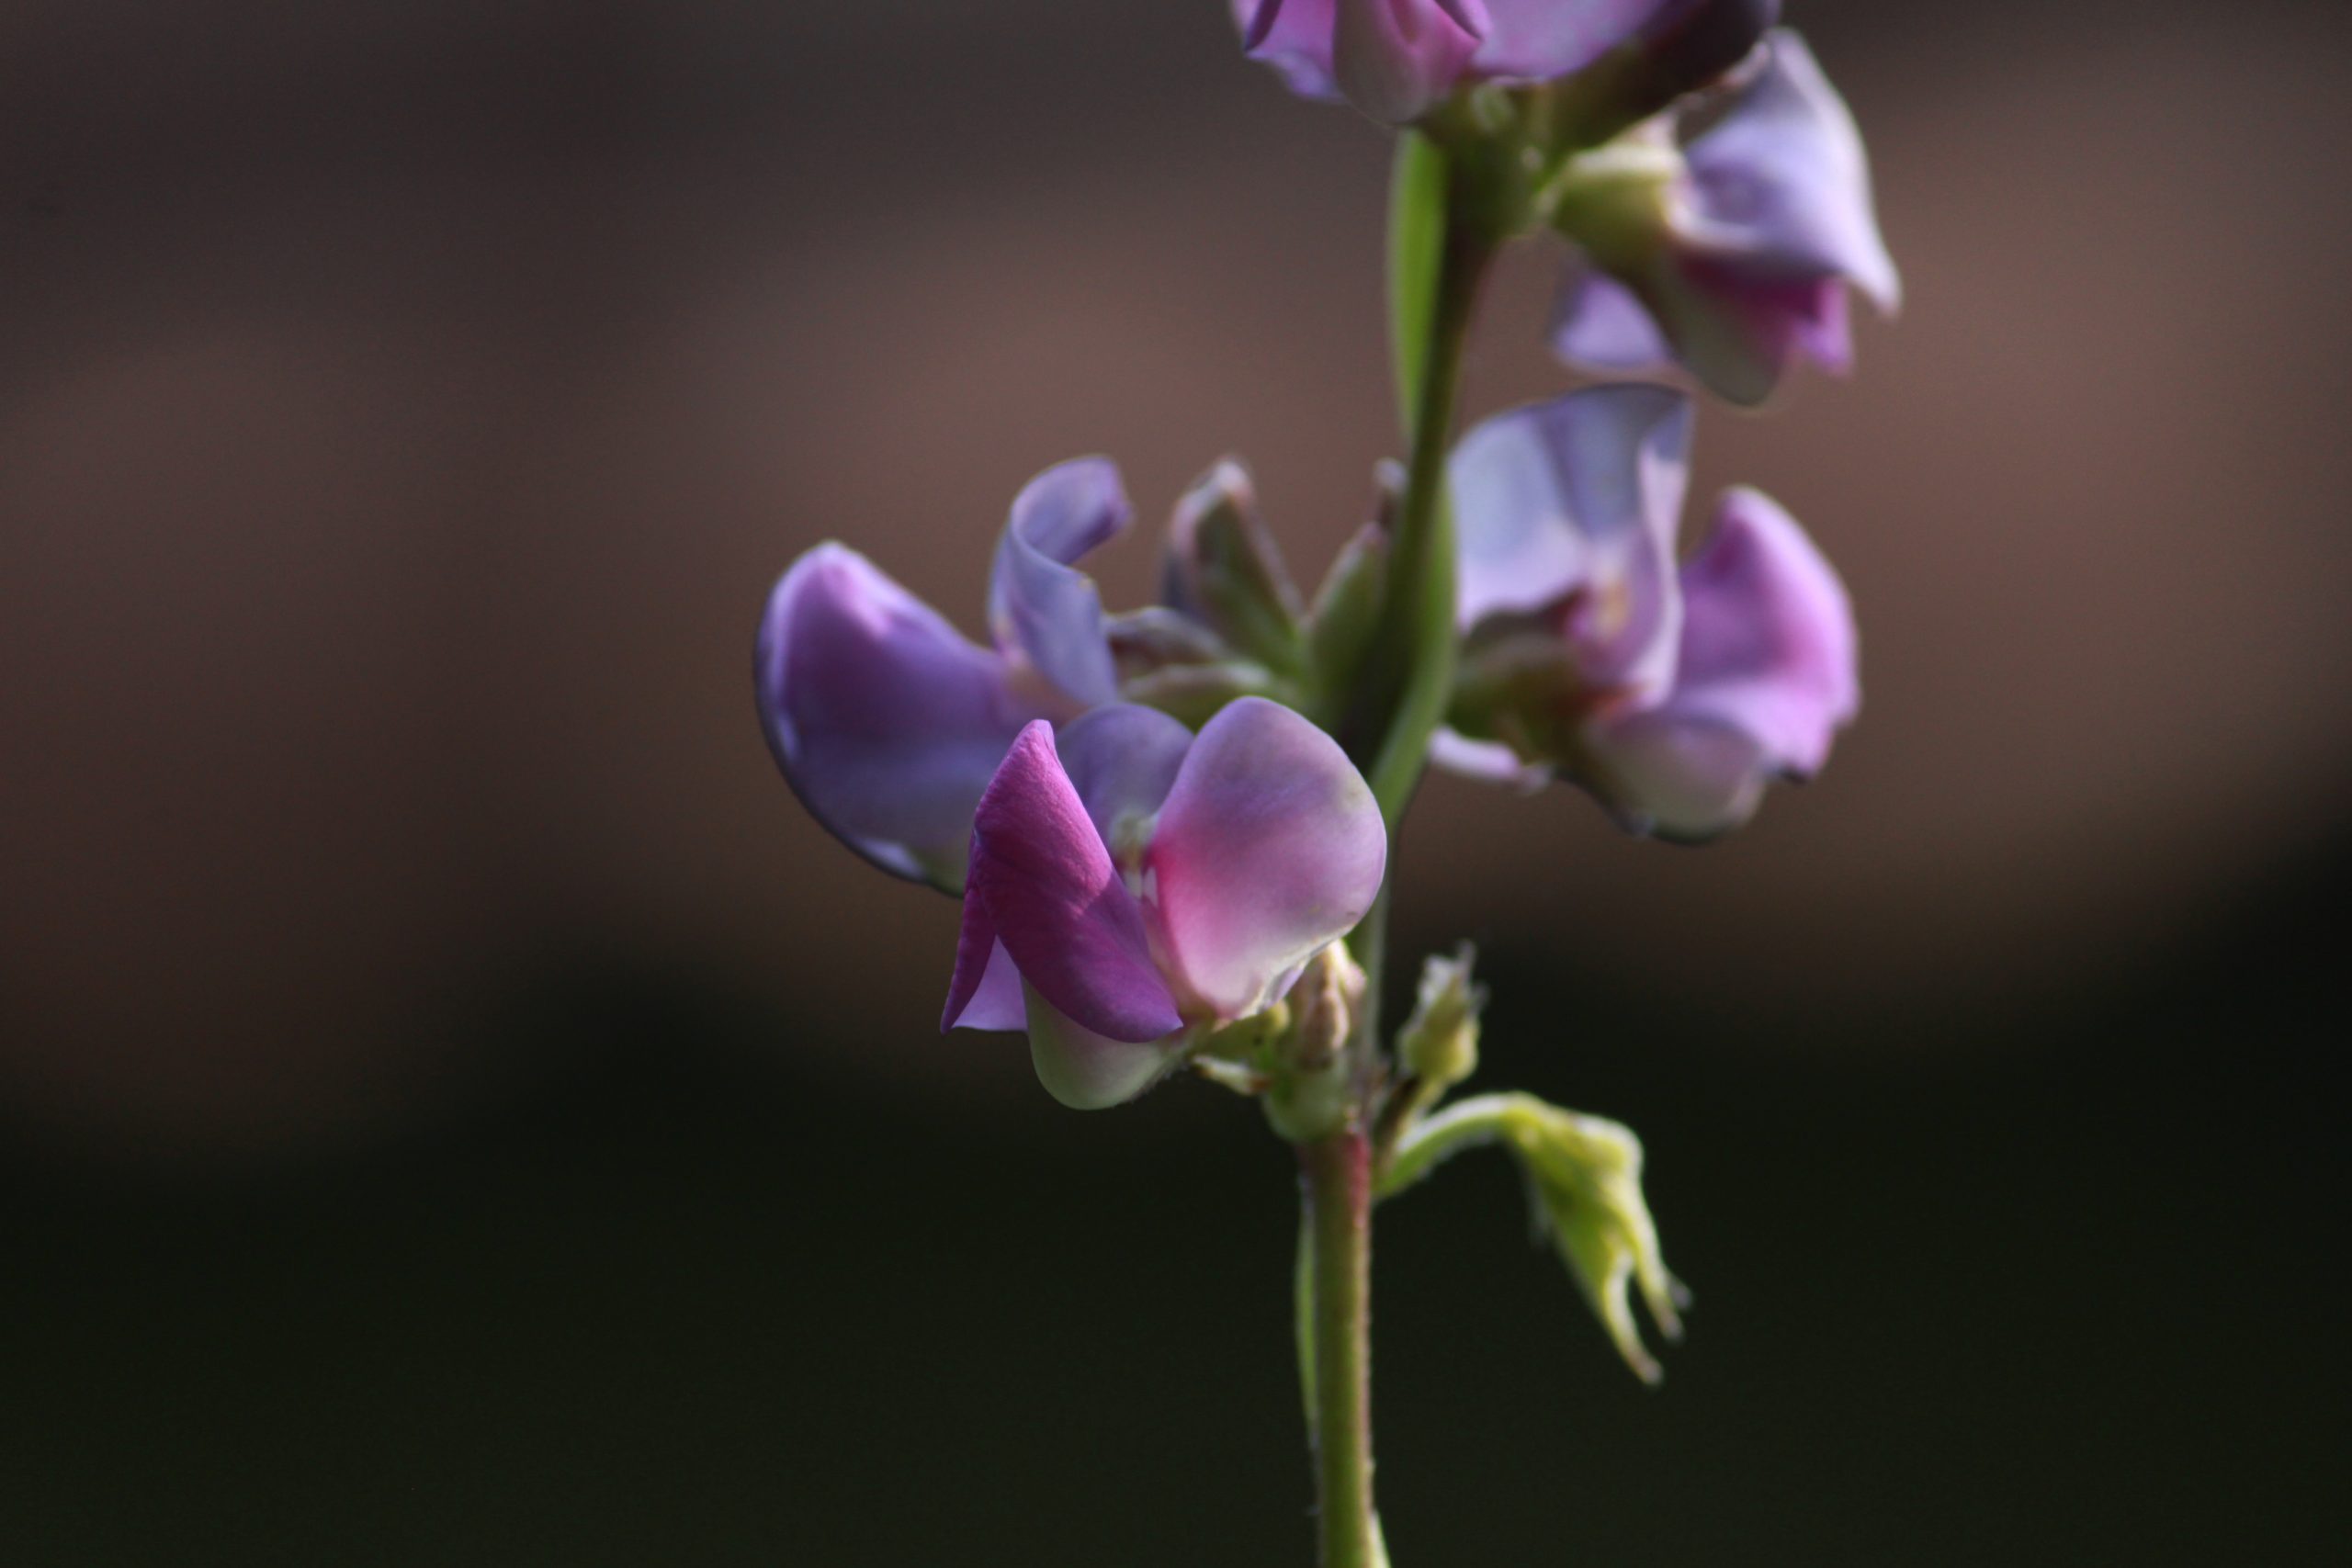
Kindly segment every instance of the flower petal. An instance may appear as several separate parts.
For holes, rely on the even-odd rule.
[[[1678,680],[1668,707],[1681,714],[1710,716],[1736,726],[1758,739],[1776,769],[1810,775],[1826,762],[1835,731],[1860,711],[1857,638],[1849,596],[1830,563],[1786,511],[1758,491],[1742,489],[1724,495],[1708,545],[1681,572],[1686,611]]]
[[[1019,1031],[1026,1025],[1020,973],[998,936],[983,900],[967,893],[965,899],[955,970],[941,1027],[944,1033],[958,1027],[995,1031]]]
[[[1309,98],[1332,102],[1340,97],[1332,59],[1337,0],[1232,0],[1237,24],[1242,31],[1246,53],[1275,68],[1294,92]]]
[[[1181,1033],[1137,1043],[1113,1039],[1087,1029],[1053,1007],[1033,987],[1023,987],[1033,1064],[1041,1084],[1062,1105],[1082,1111],[1110,1108],[1134,1099],[1163,1076],[1182,1054],[1184,1038]]]
[[[1691,410],[1688,398],[1667,388],[1616,385],[1591,389],[1491,419],[1466,435],[1453,457],[1450,476],[1456,509],[1460,558],[1459,619],[1466,628],[1489,614],[1531,612],[1568,600],[1563,632],[1589,684],[1638,695],[1661,693],[1671,673],[1679,608],[1671,589],[1675,532],[1686,486]]]
[[[1051,726],[1040,720],[1023,730],[982,797],[974,823],[968,898],[975,897],[1025,981],[1061,1011],[1092,1032],[1133,1043],[1157,1039],[1181,1028],[1182,1021],[1151,956],[1141,907],[1128,891],[1056,753]]]
[[[1771,33],[1765,65],[1742,85],[1724,118],[1691,141],[1686,151],[1694,200],[1685,234],[1690,243],[1717,256],[1744,258],[1770,276],[1847,278],[1890,314],[1900,306],[1900,281],[1877,224],[1866,152],[1852,116],[1798,34],[1783,28]]]
[[[1116,696],[1116,681],[1095,584],[1069,564],[1125,529],[1133,516],[1115,466],[1102,458],[1086,458],[1057,466],[1032,481],[1017,499],[998,550],[990,586],[989,621],[1000,649],[1021,658],[1073,703],[1084,708],[1111,701]]]
[[[1826,762],[1835,732],[1858,713],[1857,642],[1849,598],[1834,570],[1788,513],[1758,491],[1741,490],[1724,496],[1710,542],[1681,573],[1686,611],[1675,690],[1659,708],[1598,727],[1591,739],[1597,783],[1617,810],[1674,838],[1709,838],[1746,820],[1772,775],[1811,775]]]
[[[1676,357],[1653,316],[1635,295],[1621,282],[1596,269],[1582,266],[1573,271],[1562,294],[1554,329],[1553,347],[1566,362],[1588,370],[1615,374],[1651,374],[1672,367]]]
[[[1249,1016],[1271,1004],[1314,953],[1353,928],[1373,907],[1385,869],[1385,830],[1370,789],[1335,741],[1300,716],[1264,698],[1243,698],[1226,708],[1204,727],[1186,758],[1164,806],[1144,864],[1166,958],[1177,986],[1223,1021]]]
[[[1471,739],[1449,728],[1440,728],[1431,738],[1430,758],[1432,764],[1457,776],[1511,786],[1532,794],[1552,779],[1554,770],[1547,764],[1524,762],[1510,747],[1501,742]]]
[[[1157,816],[1193,741],[1192,730],[1159,710],[1121,703],[1094,710],[1057,732],[1056,743],[1060,762],[1105,845],[1117,846],[1123,835]]]
[[[1531,82],[1548,81],[1581,69],[1627,40],[1683,0],[1486,0],[1490,26],[1474,63],[1480,75]]]
[[[971,642],[860,555],[836,543],[809,550],[786,572],[771,595],[756,643],[755,681],[763,730],[786,779],[819,822],[887,871],[953,890],[960,886],[974,807],[1031,710],[1009,690],[1002,660]]]
[[[1385,123],[1402,124],[1416,120],[1450,95],[1460,83],[1485,34],[1487,19],[1482,0],[1336,0],[1336,26],[1331,46],[1334,77],[1343,96],[1363,113]]]

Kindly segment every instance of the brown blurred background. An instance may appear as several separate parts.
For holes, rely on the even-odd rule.
[[[1217,0],[1080,8],[1037,0],[212,6],[16,0],[0,14],[0,1559],[40,1563],[1303,1561],[1284,1355],[1283,1159],[1240,1108],[1185,1089],[1097,1121],[1043,1107],[1017,1045],[934,1035],[953,905],[865,872],[802,816],[766,761],[750,709],[749,639],[765,588],[799,549],[844,536],[973,630],[1001,512],[1028,474],[1080,451],[1115,454],[1149,522],[1218,454],[1248,457],[1302,576],[1356,524],[1393,433],[1378,332],[1382,138],[1240,64]],[[1768,418],[1705,413],[1702,481],[1760,483],[1803,517],[1844,570],[1864,622],[1866,713],[1823,779],[1703,852],[1622,840],[1582,799],[1427,789],[1399,867],[1406,953],[1476,935],[1498,965],[1490,1076],[1634,1120],[1650,1137],[1668,1246],[1705,1305],[1664,1396],[1623,1387],[1566,1284],[1523,1247],[1499,1170],[1398,1208],[1384,1274],[1385,1477],[1399,1562],[2187,1562],[2340,1561],[2347,1359],[2326,1320],[2346,1172],[2325,1068],[2345,1036],[2332,932],[2352,854],[2347,384],[2352,27],[2339,4],[1892,6],[1791,0],[1868,135],[1907,314],[1863,330],[1856,380],[1807,379]],[[1473,389],[1490,407],[1564,385],[1538,344],[1556,258],[1530,250],[1491,301]],[[1148,527],[1102,564],[1114,600],[1146,594]]]

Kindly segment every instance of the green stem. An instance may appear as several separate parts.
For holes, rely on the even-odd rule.
[[[1443,482],[1460,401],[1464,353],[1476,302],[1498,243],[1490,228],[1468,213],[1467,193],[1443,151],[1417,134],[1408,134],[1400,152],[1390,244],[1397,367],[1411,444],[1405,491],[1399,505],[1385,596],[1357,735],[1377,735],[1367,776],[1393,830],[1423,772],[1430,739],[1442,719],[1453,682],[1455,561],[1453,521]]]
[[[1321,1568],[1386,1568],[1373,1503],[1369,1318],[1372,1178],[1369,1143],[1360,1127],[1353,1126],[1301,1146],[1304,1240],[1311,1264],[1302,1283],[1302,1305],[1311,1308],[1312,1339],[1303,1333],[1301,1348],[1313,1353],[1303,1371],[1311,1403]]]
[[[1550,1107],[1534,1097],[1521,1093],[1496,1093],[1460,1100],[1436,1114],[1409,1126],[1377,1173],[1377,1195],[1383,1199],[1396,1195],[1426,1177],[1437,1165],[1459,1152],[1500,1142],[1519,1145],[1536,1135]]]
[[[1396,827],[1422,773],[1430,737],[1442,718],[1454,678],[1455,547],[1443,479],[1460,400],[1464,355],[1477,298],[1498,243],[1492,228],[1469,217],[1453,162],[1432,141],[1408,131],[1400,148],[1392,202],[1390,245],[1393,344],[1411,449],[1373,652],[1341,725],[1351,753],[1365,770],[1395,843]],[[1322,1568],[1388,1568],[1372,1495],[1369,1303],[1374,1108],[1365,1102],[1379,1084],[1377,1005],[1384,978],[1387,889],[1349,940],[1368,985],[1350,1045],[1357,1112],[1341,1131],[1301,1147],[1305,1210],[1297,1296],[1301,1373],[1316,1456]]]

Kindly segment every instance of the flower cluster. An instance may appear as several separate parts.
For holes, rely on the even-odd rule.
[[[1327,1562],[1381,1561],[1358,1406],[1340,1384],[1362,1376],[1363,1240],[1372,1201],[1411,1187],[1456,1148],[1499,1143],[1521,1160],[1542,1222],[1630,1365],[1655,1379],[1629,1304],[1634,1289],[1670,1338],[1682,1303],[1640,1189],[1641,1144],[1619,1125],[1508,1093],[1442,1104],[1477,1066],[1483,1004],[1468,956],[1430,961],[1416,1011],[1388,1043],[1376,1031],[1389,849],[1424,763],[1521,788],[1572,782],[1630,831],[1695,843],[1745,823],[1774,779],[1814,775],[1859,706],[1855,624],[1838,575],[1787,511],[1748,488],[1724,494],[1695,549],[1680,537],[1696,405],[1677,377],[1738,405],[1765,401],[1798,361],[1849,366],[1849,288],[1894,310],[1900,287],[1876,226],[1867,164],[1851,118],[1774,0],[1229,0],[1246,48],[1298,91],[1403,128],[1391,254],[1409,463],[1380,465],[1380,507],[1309,596],[1292,582],[1238,462],[1220,461],[1172,509],[1157,604],[1110,615],[1082,563],[1134,521],[1117,468],[1099,457],[1048,468],[1014,501],[986,584],[987,641],[975,641],[844,545],[811,548],[776,583],[759,630],[755,673],[763,729],[790,786],[821,824],[877,867],[962,899],[942,1028],[1025,1032],[1044,1087],[1073,1108],[1122,1104],[1182,1066],[1262,1100],[1274,1129],[1299,1146],[1307,1195],[1300,1326],[1310,1390],[1338,1390],[1321,1463]],[[1560,355],[1601,382],[1487,419],[1453,441],[1464,346],[1480,280],[1503,244],[1547,231],[1578,249],[1555,335]]]

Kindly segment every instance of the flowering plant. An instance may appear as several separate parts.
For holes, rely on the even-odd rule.
[[[1118,470],[1099,457],[1049,468],[1014,501],[986,590],[988,643],[975,643],[845,546],[820,544],[783,575],[760,626],[755,671],[762,725],[786,780],[820,822],[876,866],[963,900],[942,1027],[1024,1033],[1044,1088],[1072,1108],[1108,1108],[1185,1072],[1256,1100],[1299,1156],[1304,1200],[1296,1316],[1326,1568],[1386,1563],[1372,1493],[1368,1312],[1371,1214],[1464,1147],[1500,1144],[1522,1167],[1541,1224],[1629,1367],[1657,1381],[1631,1301],[1671,1340],[1688,1298],[1667,1269],[1641,1184],[1643,1147],[1626,1128],[1513,1093],[1447,1100],[1476,1067],[1483,999],[1468,950],[1427,961],[1412,1013],[1392,1033],[1381,1022],[1389,848],[1427,763],[1522,787],[1573,782],[1632,832],[1698,842],[1747,821],[1774,778],[1810,776],[1858,708],[1855,632],[1844,586],[1793,518],[1760,492],[1733,490],[1687,559],[1679,540],[1695,407],[1690,395],[1657,379],[1601,384],[1489,419],[1457,439],[1462,359],[1483,281],[1505,244],[1553,230],[1579,248],[1555,341],[1578,368],[1684,376],[1735,403],[1761,401],[1799,360],[1848,367],[1847,286],[1893,310],[1899,286],[1877,231],[1861,145],[1845,108],[1772,0],[1231,0],[1245,48],[1307,98],[1341,99],[1400,131],[1389,239],[1393,336],[1408,457],[1382,467],[1382,506],[1309,596],[1293,584],[1238,463],[1218,463],[1174,509],[1158,605],[1110,615],[1080,563],[1134,519]]]

